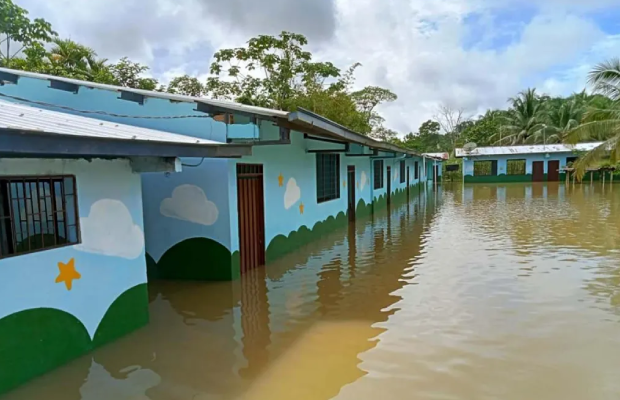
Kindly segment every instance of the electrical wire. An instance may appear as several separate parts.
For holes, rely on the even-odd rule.
[[[181,165],[185,167],[199,167],[204,162],[205,158],[204,156],[199,163],[195,165],[187,164],[182,163]]]

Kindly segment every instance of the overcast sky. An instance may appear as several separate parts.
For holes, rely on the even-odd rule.
[[[475,115],[491,107],[505,107],[507,98],[531,86],[551,95],[564,95],[584,89],[586,75],[591,66],[607,58],[620,56],[620,0],[110,0],[16,0],[17,4],[29,10],[32,17],[45,17],[59,34],[90,46],[102,56],[113,60],[126,56],[151,66],[153,75],[163,81],[184,73],[206,77],[213,52],[220,48],[239,46],[256,34],[276,34],[285,29],[305,34],[317,59],[331,61],[343,69],[355,62],[363,63],[357,74],[358,86],[375,85],[387,87],[399,95],[398,101],[381,109],[388,126],[403,133],[417,130],[420,124],[434,115],[437,105],[443,103]]]

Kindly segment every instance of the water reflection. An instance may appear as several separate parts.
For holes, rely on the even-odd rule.
[[[44,399],[56,400],[103,399],[377,399],[620,399],[620,266],[620,186],[603,188],[600,184],[569,186],[551,184],[459,185],[440,187],[439,194],[413,194],[407,203],[377,212],[374,216],[338,230],[288,256],[233,283],[199,283],[155,282],[150,285],[151,325],[115,343],[35,381],[6,396],[9,400]]]
[[[359,355],[375,346],[377,336],[385,330],[374,326],[385,321],[396,311],[386,309],[401,298],[391,294],[405,284],[401,279],[408,265],[407,260],[418,255],[422,231],[432,216],[435,204],[422,195],[412,196],[409,203],[395,204],[369,218],[343,228],[264,268],[255,270],[232,283],[152,282],[149,289],[151,320],[149,326],[10,393],[5,399],[16,400],[39,398],[54,399],[220,399],[224,398],[263,399],[328,399],[338,395],[342,387],[367,374],[359,366]]]

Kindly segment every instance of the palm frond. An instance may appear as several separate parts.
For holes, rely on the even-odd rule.
[[[600,63],[594,67],[592,71],[588,74],[588,83],[593,86],[596,91],[597,86],[603,83],[607,84],[616,85],[616,86],[620,84],[620,58],[613,58],[613,59]]]
[[[580,142],[595,140],[606,140],[620,134],[620,120],[616,119],[606,120],[587,122],[577,127],[568,133],[566,140],[567,143],[572,144],[576,144]]]
[[[577,160],[574,165],[576,177],[581,180],[587,171],[588,168],[597,166],[600,161],[610,152],[611,154],[611,160],[613,163],[617,162],[618,157],[620,154],[620,134],[619,134],[612,137],[594,149],[588,152]]]

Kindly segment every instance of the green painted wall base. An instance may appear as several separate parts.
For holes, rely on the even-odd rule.
[[[165,252],[157,263],[149,254],[145,254],[149,280],[159,279],[168,280],[225,281],[237,280],[240,276],[240,263],[239,250],[232,253],[224,246],[214,240],[206,238],[191,238],[178,243]],[[271,240],[266,249],[265,259],[268,264],[285,255],[290,253],[338,228],[346,225],[348,221],[348,215],[341,211],[336,217],[331,216],[325,220],[317,222],[311,229],[304,225],[287,235],[278,235]],[[360,200],[356,207],[356,218],[363,218],[371,215],[378,210],[387,206],[387,199],[384,193],[371,204],[366,204],[364,200]],[[407,200],[407,189],[398,189],[393,192],[391,201],[396,204]],[[410,195],[416,195],[422,190],[423,184],[414,184],[410,189]]]
[[[214,281],[229,281],[238,279],[240,275],[240,260],[238,251],[232,253],[223,245],[209,238],[191,238],[178,243],[166,251],[166,252],[157,263],[147,254],[148,279],[183,280]]]
[[[32,379],[64,364],[147,324],[148,320],[148,296],[146,284],[141,284],[128,290],[118,297],[109,308],[101,322],[92,341],[83,324],[72,315],[58,309],[42,308],[25,310],[0,319],[0,395]]]

